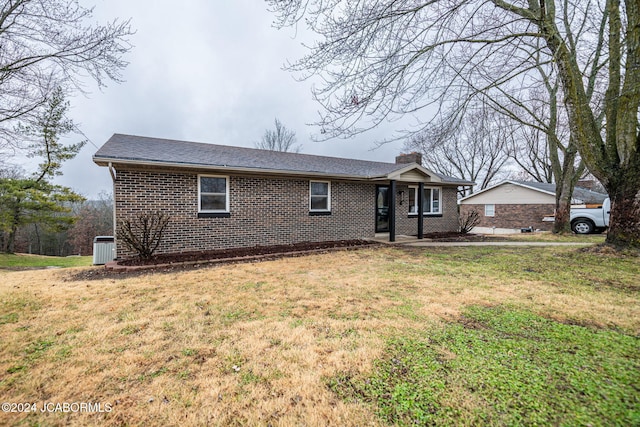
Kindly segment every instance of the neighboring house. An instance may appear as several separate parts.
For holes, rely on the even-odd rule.
[[[506,180],[498,184],[458,200],[460,207],[460,215],[467,215],[470,211],[475,210],[479,213],[480,222],[474,231],[483,233],[500,232],[519,232],[523,228],[548,231],[552,230],[555,211],[555,184],[509,180]],[[576,187],[573,194],[572,204],[602,204],[608,195],[595,192],[584,188]]]
[[[114,205],[116,224],[144,212],[162,211],[170,216],[170,222],[157,253],[166,253],[370,238],[379,233],[388,233],[392,242],[397,234],[410,235],[432,232],[458,231],[457,189],[474,183],[438,174],[420,165],[421,157],[416,153],[398,156],[395,163],[387,163],[338,158],[115,134],[92,157],[96,164],[109,167],[114,183]],[[123,257],[134,255],[118,244],[118,256]]]

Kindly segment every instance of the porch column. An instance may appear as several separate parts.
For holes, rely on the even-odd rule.
[[[389,195],[389,242],[395,242],[396,232],[395,225],[396,193],[396,180],[390,180]]]
[[[418,222],[418,234],[417,238],[422,240],[423,236],[423,203],[424,183],[420,182],[418,186],[417,204]]]

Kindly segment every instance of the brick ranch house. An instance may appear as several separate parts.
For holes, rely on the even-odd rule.
[[[477,211],[480,216],[480,222],[473,231],[480,233],[505,232],[503,233],[518,232],[523,228],[546,231],[552,231],[555,211],[555,184],[525,181],[505,180],[493,186],[460,199],[459,202],[461,215],[466,215],[473,210]],[[575,186],[572,202],[574,204],[601,204],[608,196],[585,188]]]
[[[114,184],[114,215],[116,224],[144,212],[160,211],[169,215],[170,221],[158,250],[157,254],[234,248],[372,238],[378,233],[388,233],[390,241],[395,241],[396,234],[420,236],[424,233],[458,231],[457,189],[474,183],[438,174],[422,166],[420,154],[400,155],[394,163],[388,163],[270,151],[230,146],[115,134],[92,156],[95,163],[109,168]],[[135,255],[116,243],[118,257],[128,257]]]

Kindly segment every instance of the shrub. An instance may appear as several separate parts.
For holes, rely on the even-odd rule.
[[[461,233],[466,234],[470,232],[473,228],[479,224],[480,220],[480,216],[477,210],[474,209],[466,213],[459,216],[459,224]]]
[[[117,230],[117,240],[132,251],[136,252],[141,259],[150,259],[162,240],[162,235],[168,224],[170,219],[168,215],[160,212],[153,212],[140,214],[132,220],[125,220],[121,221]]]

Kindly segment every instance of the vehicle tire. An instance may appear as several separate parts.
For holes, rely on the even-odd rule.
[[[572,222],[571,227],[574,233],[579,234],[590,234],[594,232],[595,226],[591,220],[587,219],[577,219]]]

